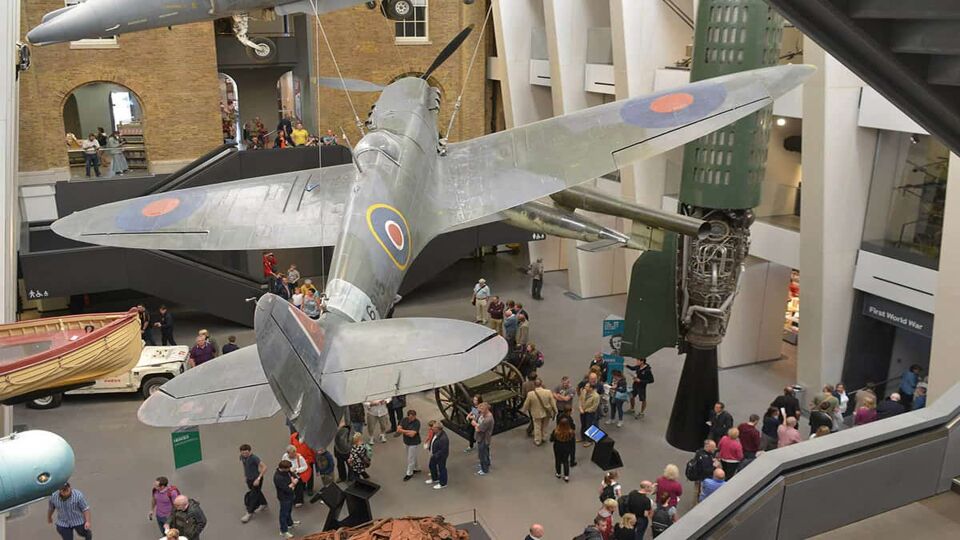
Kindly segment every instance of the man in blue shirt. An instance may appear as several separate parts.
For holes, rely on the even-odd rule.
[[[69,483],[65,483],[59,490],[50,497],[48,509],[48,523],[54,523],[53,514],[57,513],[55,524],[57,530],[63,540],[70,540],[74,537],[74,533],[87,540],[92,540],[90,513],[90,508],[83,494],[78,490],[72,489]]]
[[[701,502],[711,494],[725,484],[725,474],[722,468],[715,468],[712,478],[707,478],[702,481],[702,487],[698,502]]]
[[[901,403],[907,411],[911,410],[913,398],[918,382],[919,384],[920,374],[922,370],[921,366],[914,364],[901,376],[899,391],[901,398]]]

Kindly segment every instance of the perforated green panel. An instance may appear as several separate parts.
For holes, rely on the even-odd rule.
[[[680,196],[682,202],[705,208],[745,209],[759,205],[761,183],[764,176],[772,114],[770,106],[733,124],[686,145]],[[776,65],[779,59],[783,20],[764,0],[701,0],[698,13],[691,81],[697,81],[727,74]]]

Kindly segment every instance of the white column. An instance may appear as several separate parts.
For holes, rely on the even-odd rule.
[[[551,71],[552,97],[554,115],[566,114],[604,103],[603,95],[586,91],[584,78],[588,49],[588,36],[590,28],[606,28],[610,26],[610,15],[608,5],[602,2],[579,0],[544,0],[544,16]],[[577,241],[556,239],[561,248],[561,257],[565,254],[569,289],[580,297],[586,298],[626,292],[623,274],[622,263],[615,269],[615,261],[622,256],[621,250],[608,250],[596,253],[585,253],[576,249]],[[578,211],[587,217],[604,225],[617,227],[617,219],[588,212]],[[611,194],[618,195],[619,189],[612,189]],[[591,182],[594,187],[608,187]]]
[[[551,88],[530,84],[530,63],[532,56],[533,28],[544,28],[543,0],[493,0],[494,29],[496,34],[497,54],[503,67],[504,75],[500,81],[504,103],[505,124],[508,129],[520,126],[552,116]],[[545,240],[528,243],[531,259],[542,258],[547,271],[566,269],[566,262],[562,252],[562,245],[558,238],[548,236]]]
[[[18,231],[17,190],[18,135],[18,97],[15,68],[16,40],[20,33],[20,0],[8,0],[0,3],[0,28],[2,28],[0,43],[0,137],[2,141],[0,148],[0,171],[3,187],[0,197],[0,218],[3,224],[3,230],[0,239],[0,322],[11,322],[15,319],[17,282],[16,277],[16,255]],[[12,430],[12,408],[0,405],[0,436],[7,436]],[[0,540],[6,537],[5,516],[0,516]]]
[[[802,283],[802,311],[798,361],[798,381],[807,388],[820,388],[824,383],[837,383],[841,376],[854,297],[853,280],[857,256],[861,242],[877,138],[876,131],[858,127],[859,101],[863,82],[808,38],[804,40],[804,61],[817,66],[818,70],[804,87],[804,103],[800,268]]]
[[[673,64],[685,56],[685,47],[693,42],[693,30],[687,26],[660,0],[609,0],[614,63],[616,98],[621,99],[645,95],[654,91],[657,70]],[[676,165],[675,170],[679,172],[681,149],[674,152],[655,157],[621,169],[621,193],[625,199],[660,209],[662,197],[665,193],[668,164],[672,155]],[[638,252],[623,249],[625,277],[628,281]]]
[[[741,284],[741,288],[733,307],[726,336],[718,349],[718,363],[721,368],[726,368],[750,364],[780,358],[782,345],[785,310],[788,296],[788,290],[791,268],[750,256],[746,262],[746,268]]]
[[[935,299],[936,311],[929,368],[928,402],[934,400],[960,380],[960,364],[956,360],[956,353],[960,347],[960,312],[957,308],[960,303],[960,282],[954,278],[960,271],[960,157],[952,153],[950,157],[939,265],[939,277]]]

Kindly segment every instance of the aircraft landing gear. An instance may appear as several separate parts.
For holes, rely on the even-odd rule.
[[[233,32],[237,40],[245,46],[250,48],[255,58],[262,60],[270,59],[275,53],[275,49],[268,40],[259,40],[255,41],[248,37],[249,17],[249,13],[240,13],[232,16],[232,26]]]
[[[411,20],[414,16],[414,8],[411,0],[381,0],[381,12],[389,19],[398,21],[401,20]]]
[[[380,10],[386,18],[396,21],[410,20],[414,18],[414,8],[412,0],[380,0]],[[365,5],[370,9],[375,9],[377,5],[377,1],[373,0],[368,0]],[[468,5],[473,4],[476,0],[462,0],[464,4]]]

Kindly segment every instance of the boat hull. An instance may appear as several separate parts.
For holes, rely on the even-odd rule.
[[[142,346],[139,320],[135,310],[127,313],[72,316],[68,317],[43,319],[0,326],[0,343],[29,342],[32,338],[53,340],[55,346],[42,352],[0,364],[0,401],[7,401],[26,394],[32,394],[42,390],[73,387],[131,369],[137,364]],[[94,326],[94,332],[84,333],[85,326]]]

